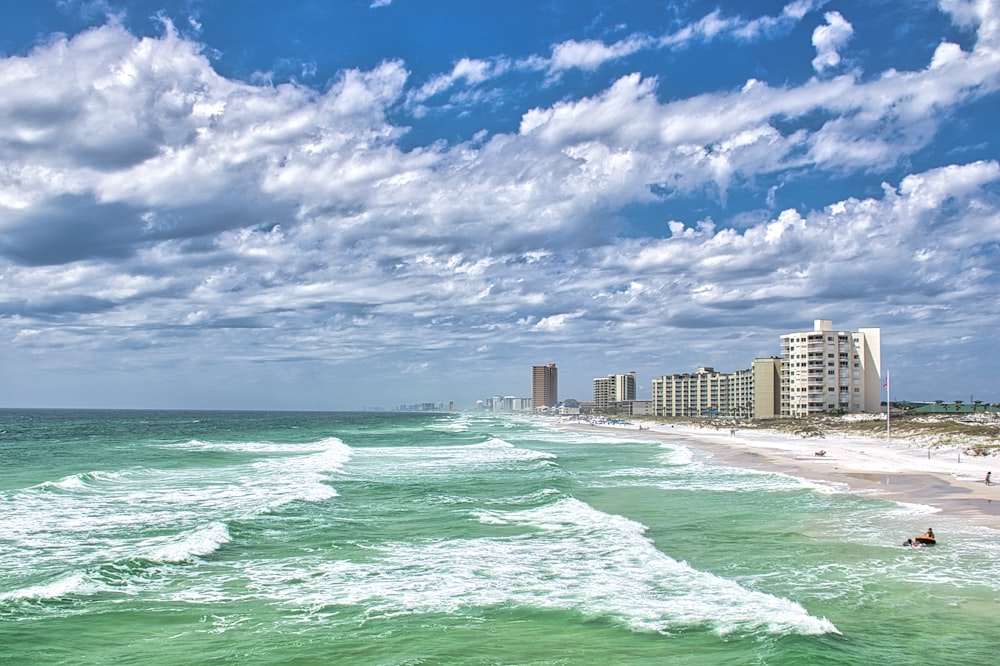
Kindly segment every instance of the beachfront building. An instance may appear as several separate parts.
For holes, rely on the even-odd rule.
[[[716,372],[712,367],[699,367],[695,373],[666,375],[652,381],[652,399],[654,415],[677,417],[729,415],[729,375]]]
[[[532,404],[534,409],[555,408],[558,403],[558,372],[555,362],[547,365],[532,365]]]
[[[606,410],[612,414],[626,416],[641,416],[652,415],[652,400],[626,400],[624,401],[611,402]]]
[[[881,411],[881,377],[880,328],[861,328],[856,332],[834,330],[831,320],[814,320],[814,330],[781,335],[782,363],[780,393],[780,412],[782,416],[800,417],[833,411],[849,413]]]
[[[581,414],[580,404],[576,399],[568,398],[563,400],[558,409],[558,413],[561,415],[573,416]]]
[[[779,415],[781,358],[755,358],[750,368],[729,373],[719,373],[710,367],[700,367],[695,373],[668,375],[652,380],[652,413],[657,416],[683,417],[710,416],[767,419]]]
[[[633,370],[625,374],[611,375],[593,380],[593,388],[594,402],[598,409],[607,409],[612,403],[636,400],[636,375]]]
[[[781,397],[780,393],[781,385],[782,358],[777,357],[770,357],[768,358],[758,358],[753,361],[751,367],[752,380],[749,389],[751,406],[750,413],[752,418],[759,419],[775,418],[781,416]]]

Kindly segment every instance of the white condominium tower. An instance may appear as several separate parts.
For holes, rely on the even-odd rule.
[[[880,328],[860,328],[857,332],[835,331],[831,320],[815,320],[813,331],[790,333],[781,336],[782,363],[780,396],[782,416],[800,417],[837,410],[847,413],[862,412],[879,412],[881,408],[881,387]]]
[[[610,375],[606,377],[593,379],[593,392],[595,405],[599,408],[606,408],[616,402],[634,401],[636,397],[636,376],[634,370],[626,374]]]

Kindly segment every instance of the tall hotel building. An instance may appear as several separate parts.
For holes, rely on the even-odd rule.
[[[636,376],[634,370],[626,374],[611,375],[593,380],[594,405],[599,408],[606,408],[616,402],[635,401],[636,397]]]
[[[538,365],[532,366],[532,406],[536,409],[544,407],[556,407],[558,403],[557,397],[558,391],[558,375],[556,364],[552,363],[546,365]]]
[[[782,367],[781,371],[780,410],[782,416],[801,417],[838,409],[844,412],[879,412],[881,408],[881,387],[880,328],[860,328],[857,332],[835,331],[830,320],[814,320],[814,330],[781,335]]]

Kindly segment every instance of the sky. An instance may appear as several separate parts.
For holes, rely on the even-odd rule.
[[[890,371],[893,400],[999,400],[1000,248],[1000,0],[681,0],[514,0],[491,3],[462,0],[13,0],[0,6],[0,407],[64,407],[351,410],[450,400],[462,408],[491,395],[530,396],[531,364],[558,364],[560,398],[592,399],[592,378],[636,371],[639,399],[649,399],[651,379],[708,366],[725,373],[748,367],[754,358],[780,355],[780,334],[812,329],[814,319],[831,319],[836,330],[881,327],[883,371]]]

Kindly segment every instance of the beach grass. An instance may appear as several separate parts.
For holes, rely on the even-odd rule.
[[[904,438],[930,448],[957,447],[970,456],[1000,455],[1000,417],[991,414],[966,416],[916,415],[905,414],[891,417],[888,435],[893,438]],[[884,413],[840,416],[821,415],[804,418],[747,419],[699,418],[631,417],[636,421],[681,425],[720,430],[733,428],[771,431],[819,439],[830,436],[884,438],[887,431]]]

